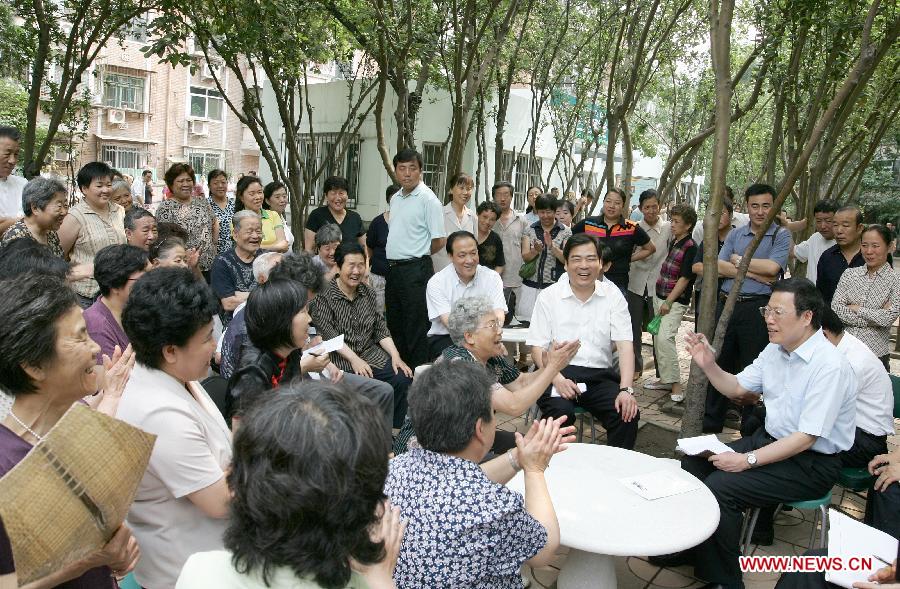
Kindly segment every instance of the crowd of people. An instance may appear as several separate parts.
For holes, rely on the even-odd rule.
[[[553,456],[572,443],[576,412],[589,412],[606,431],[609,446],[634,449],[640,416],[634,388],[647,371],[644,389],[668,391],[676,404],[684,398],[679,328],[696,297],[703,270],[703,230],[691,205],[665,205],[653,189],[639,195],[639,219],[626,218],[630,197],[622,188],[608,190],[595,213],[590,190],[577,201],[531,186],[525,214],[512,209],[515,186],[501,181],[491,188],[492,199],[469,208],[476,180],[466,173],[455,174],[443,199],[424,183],[421,154],[404,148],[392,160],[398,183],[385,191],[389,209],[366,225],[347,205],[351,185],[341,176],[325,179],[321,205],[311,211],[297,246],[285,218],[288,201],[285,186],[243,175],[229,199],[227,172],[208,172],[209,196],[197,194],[194,169],[176,162],[164,174],[168,198],[150,210],[154,192],[146,174],[132,186],[105,163],[89,162],[76,175],[81,197],[72,207],[64,184],[41,176],[27,182],[13,174],[18,153],[18,131],[0,128],[0,389],[0,474],[6,473],[40,442],[72,405],[82,403],[155,435],[156,443],[126,520],[104,547],[35,583],[32,587],[112,587],[128,573],[145,589],[211,587],[522,587],[521,566],[550,564],[561,542],[559,525],[544,474]],[[658,564],[693,564],[698,577],[729,588],[742,587],[738,560],[742,512],[762,506],[754,541],[772,544],[772,508],[783,502],[817,498],[833,486],[842,466],[867,467],[879,478],[869,494],[868,524],[900,536],[900,453],[888,454],[886,440],[894,431],[888,347],[891,327],[900,313],[900,278],[892,267],[893,234],[881,224],[864,225],[860,209],[822,201],[814,211],[816,234],[794,246],[795,223],[766,223],[774,203],[775,188],[755,183],[743,193],[744,217],[729,189],[718,226],[717,318],[731,290],[741,289],[718,355],[703,335],[684,335],[683,346],[709,378],[703,431],[721,433],[730,412],[740,414],[742,436],[727,454],[681,462],[717,497],[722,515],[713,536],[689,551],[657,558]],[[518,416],[536,406],[540,415],[523,433],[498,431],[496,413]],[[16,574],[9,539],[0,527],[0,576]],[[643,355],[642,335],[654,317],[653,366]],[[503,344],[503,327],[527,327],[523,344]],[[785,278],[791,259],[807,264],[805,277]],[[504,485],[524,470],[524,497]],[[748,262],[741,257],[754,238],[760,243]]]

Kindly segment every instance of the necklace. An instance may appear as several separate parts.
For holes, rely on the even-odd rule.
[[[44,436],[39,435],[34,431],[20,419],[10,410],[9,414],[17,424],[26,430],[26,432],[32,435],[36,439],[40,442],[44,441]]]

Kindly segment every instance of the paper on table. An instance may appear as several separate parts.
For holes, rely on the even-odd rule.
[[[577,383],[576,385],[580,392],[584,394],[587,390],[587,386],[586,383]],[[551,397],[559,397],[561,396],[556,387],[554,385],[551,389]]]
[[[722,442],[714,435],[709,435],[678,439],[676,448],[688,455],[710,455],[714,454],[734,452],[733,450]]]
[[[671,472],[657,471],[640,475],[622,478],[618,479],[625,487],[648,500],[654,500],[688,492],[698,488],[702,485],[698,479],[690,480],[679,477]]]
[[[344,335],[342,334],[329,340],[323,342],[315,346],[304,351],[302,355],[322,355],[320,354],[335,352],[341,349],[344,345]]]
[[[868,570],[826,570],[826,581],[850,589],[855,581],[866,581],[871,574],[885,566],[878,558],[888,563],[893,562],[897,554],[898,540],[883,532],[834,510],[829,510],[828,556],[840,556],[845,564],[850,557],[878,557],[872,559],[873,568]]]

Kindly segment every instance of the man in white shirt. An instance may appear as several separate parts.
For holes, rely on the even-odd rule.
[[[857,391],[856,412],[856,426],[853,444],[849,450],[840,453],[843,467],[865,468],[875,456],[887,453],[886,438],[895,432],[893,415],[894,401],[891,381],[880,360],[867,345],[845,330],[843,322],[830,307],[826,307],[822,318],[822,328],[825,336],[847,359],[856,376]]]
[[[819,259],[824,251],[836,244],[833,229],[833,219],[838,207],[833,201],[824,200],[817,203],[814,209],[814,215],[816,232],[811,235],[808,239],[796,245],[793,250],[793,256],[801,262],[807,262],[806,278],[815,284],[817,277],[817,267]]]
[[[446,241],[446,252],[452,262],[429,279],[426,290],[426,296],[428,315],[431,325],[428,334],[429,355],[431,359],[437,358],[445,348],[452,344],[447,325],[452,307],[457,300],[467,297],[478,296],[486,296],[491,300],[499,322],[503,323],[507,307],[504,296],[502,279],[498,273],[484,266],[479,265],[477,242],[473,234],[467,231],[458,231],[450,234]]]
[[[661,267],[668,253],[671,236],[671,224],[660,217],[660,204],[656,190],[648,189],[641,193],[639,200],[639,206],[644,218],[637,223],[646,232],[656,249],[650,256],[632,262],[629,271],[626,297],[631,318],[635,360],[635,376],[639,377],[643,369],[643,361],[641,351],[641,342],[643,327],[653,314],[653,300],[656,290],[656,282],[659,276]],[[645,388],[660,388],[657,378],[657,383],[645,383]]]
[[[19,131],[12,127],[0,126],[0,236],[20,218],[23,217],[22,198],[22,191],[27,182],[25,178],[13,175],[13,171],[18,163],[20,148],[19,144],[21,136]]]
[[[579,340],[582,344],[571,363],[554,378],[552,387],[541,396],[537,403],[544,417],[555,418],[566,415],[566,425],[574,424],[574,408],[583,407],[598,419],[606,430],[609,446],[633,449],[636,438],[639,414],[633,391],[634,360],[630,317],[627,310],[627,303],[616,285],[600,278],[609,250],[594,237],[583,233],[573,235],[564,246],[567,276],[541,291],[535,304],[527,340],[534,361],[538,369],[543,368],[544,352],[554,342]],[[613,342],[618,352],[618,370],[613,355]],[[582,391],[579,385],[586,385]]]

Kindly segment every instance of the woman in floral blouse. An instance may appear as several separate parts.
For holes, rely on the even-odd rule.
[[[24,238],[31,239],[45,246],[56,256],[60,258],[65,258],[57,232],[66,216],[68,211],[68,198],[65,188],[59,181],[39,176],[30,181],[25,186],[22,193],[25,216],[7,230],[2,239],[4,244],[15,239]]]
[[[166,184],[172,195],[171,199],[163,201],[157,208],[156,217],[158,222],[169,222],[178,224],[188,232],[189,238],[187,245],[189,249],[196,249],[200,252],[198,265],[208,283],[209,271],[216,253],[219,231],[219,224],[208,200],[202,196],[193,196],[195,180],[194,169],[187,163],[175,163],[167,171],[164,177]]]
[[[881,360],[889,372],[889,348],[890,328],[900,315],[900,277],[888,261],[888,256],[894,245],[893,237],[888,229],[882,225],[874,224],[863,231],[861,239],[861,249],[865,262],[864,266],[847,269],[840,278],[831,306],[847,327],[848,331],[865,343]]]

